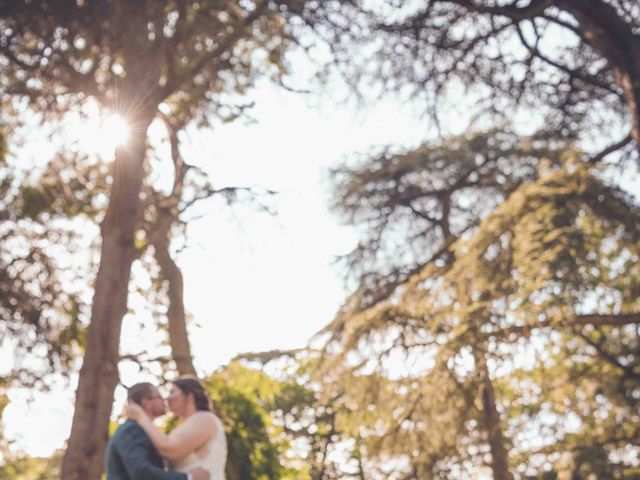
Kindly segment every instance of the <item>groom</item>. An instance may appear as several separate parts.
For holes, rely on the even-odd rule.
[[[144,430],[135,422],[127,419],[116,431],[109,441],[106,456],[106,468],[107,480],[209,480],[209,474],[206,470],[198,468],[187,473],[163,470],[163,460],[156,451]],[[157,418],[165,413],[165,403],[155,386],[146,382],[133,385],[128,392],[128,400],[137,403],[143,408],[150,418]]]

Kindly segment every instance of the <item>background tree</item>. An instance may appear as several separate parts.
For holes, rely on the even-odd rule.
[[[0,54],[5,73],[1,89],[3,103],[9,103],[14,95],[29,98],[31,108],[53,115],[89,98],[125,116],[132,127],[132,134],[128,144],[117,151],[107,211],[101,225],[102,243],[84,360],[80,375],[72,430],[63,464],[62,477],[66,479],[99,478],[114,388],[118,381],[117,363],[121,320],[127,308],[127,294],[131,265],[136,257],[135,236],[140,209],[140,197],[146,149],[146,133],[162,102],[169,107],[169,115],[192,119],[202,119],[215,110],[235,107],[223,104],[222,92],[245,91],[261,75],[279,75],[283,51],[289,46],[288,25],[284,13],[287,4],[267,1],[248,2],[241,5],[234,2],[91,2],[48,1],[44,2],[11,2],[0,7]]]
[[[325,2],[319,10],[308,14],[317,21],[328,19],[318,31],[331,39],[335,60],[348,82],[364,92],[371,89],[380,94],[394,91],[425,106],[434,117],[443,119],[439,126],[447,130],[444,113],[464,102],[469,107],[466,112],[485,112],[496,118],[514,118],[514,113],[519,112],[552,129],[561,137],[581,138],[609,146],[602,150],[603,154],[626,147],[626,152],[637,159],[637,146],[640,141],[640,125],[638,80],[640,76],[638,51],[640,18],[637,2],[630,0],[596,0],[587,2],[560,0],[530,0],[503,2],[488,0],[430,0],[426,2],[399,2],[383,0],[379,2]],[[466,102],[460,92],[465,92],[470,100]],[[598,146],[589,144],[594,154]]]
[[[614,158],[621,168],[633,168],[623,160],[638,157],[637,64],[635,50],[640,14],[635,1],[582,2],[543,0],[505,2],[437,0],[427,2],[326,2],[320,9],[328,20],[319,31],[332,39],[335,63],[349,83],[366,97],[392,91],[425,107],[444,134],[460,131],[460,118],[449,124],[449,111],[465,112],[462,123],[521,125],[523,114],[529,120],[518,133],[543,125],[546,131],[528,143],[533,150],[522,149],[511,158],[502,132],[482,146],[468,138],[469,151],[448,139],[399,153],[391,151],[373,155],[369,162],[336,171],[337,207],[349,223],[362,226],[363,241],[345,261],[355,289],[329,330],[339,341],[343,352],[361,351],[360,375],[375,367],[367,359],[377,351],[386,359],[408,349],[407,360],[434,364],[424,370],[450,378],[453,388],[447,391],[441,378],[435,388],[449,392],[447,396],[465,415],[452,446],[448,454],[402,459],[414,466],[405,470],[410,478],[429,474],[447,477],[470,458],[477,465],[491,461],[495,478],[508,478],[516,465],[511,457],[510,435],[503,419],[507,410],[496,383],[509,384],[511,378],[499,368],[509,364],[495,357],[519,358],[514,352],[497,354],[496,350],[509,350],[510,343],[480,335],[493,322],[511,322],[519,305],[510,303],[513,291],[497,301],[502,287],[485,275],[495,266],[482,264],[486,271],[467,269],[457,245],[483,229],[479,221],[502,201],[516,195],[522,182],[539,177],[544,156],[555,166],[562,162],[554,142],[570,152],[579,146],[592,154],[577,161],[594,164]],[[529,252],[532,258],[545,258],[536,267],[545,268],[555,255],[576,260],[561,273],[552,293],[546,291],[521,307],[531,318],[543,314],[536,303],[553,298],[566,306],[566,329],[602,328],[600,340],[624,337],[625,353],[635,345],[637,310],[629,304],[636,294],[613,279],[616,261],[633,279],[636,271],[620,257],[614,261],[604,252],[586,254],[565,238],[548,257]],[[561,201],[563,207],[544,207],[549,223],[539,218],[534,231],[549,234],[543,246],[569,228],[571,213],[586,211]],[[443,326],[452,317],[462,330],[471,332],[460,349],[447,341],[446,330],[408,336],[432,323]],[[410,426],[397,428],[404,434],[421,423],[417,415],[413,424],[401,412],[413,412],[411,397],[419,398],[419,382],[398,400],[395,420]],[[579,255],[598,257],[606,264],[581,268],[606,273],[581,285],[567,278],[581,276]],[[439,276],[451,268],[468,281],[453,288]],[[483,254],[490,258],[508,238],[496,232]],[[625,248],[634,249],[632,225],[614,215],[608,220],[626,225]],[[507,284],[525,255],[516,258],[504,257]],[[634,372],[638,361],[634,356],[608,357]],[[561,346],[548,344],[550,351],[575,341],[576,332],[563,330]],[[501,157],[506,160],[492,178],[481,171]],[[517,157],[531,158],[529,179]],[[605,456],[610,463],[615,437],[610,437]],[[506,304],[500,314],[486,307],[494,302]],[[601,234],[607,214],[591,226]],[[563,357],[557,368],[572,364],[579,359]],[[623,200],[628,212],[637,209],[632,198]],[[608,313],[583,317],[576,313],[584,310]],[[410,299],[407,291],[434,291]],[[486,431],[483,439],[474,436],[480,426]],[[587,202],[575,184],[573,194]],[[596,348],[579,342],[576,350]],[[547,342],[543,335],[527,345]],[[471,438],[476,445],[473,449],[463,448]],[[497,291],[475,287],[483,282]],[[617,403],[610,391],[605,402]],[[482,153],[493,144],[498,152]],[[609,169],[603,177],[610,178],[617,177]],[[613,243],[615,227],[607,229]],[[460,402],[453,400],[458,385]],[[587,227],[580,234],[593,237]],[[607,290],[608,301],[598,296]],[[615,306],[611,298],[624,298]],[[509,221],[522,225],[516,216]]]
[[[296,470],[286,466],[285,450],[287,445],[278,428],[274,425],[270,414],[274,407],[274,403],[284,387],[281,383],[260,372],[247,369],[237,364],[231,363],[219,372],[208,378],[206,383],[227,429],[228,454],[227,475],[232,480],[240,480],[276,478],[300,478]]]
[[[306,348],[292,351],[275,351],[243,354],[218,373],[219,378],[223,378],[227,386],[243,393],[246,397],[259,405],[267,415],[271,439],[278,447],[280,463],[290,469],[296,478],[311,480],[363,479],[364,472],[360,461],[358,439],[354,434],[362,418],[353,409],[353,401],[345,395],[346,391],[340,383],[323,385],[314,378],[318,365],[319,352]],[[234,418],[229,418],[230,432],[227,437],[231,439],[236,435],[233,431]],[[357,386],[366,386],[366,382],[360,382]],[[243,419],[239,425],[247,425]],[[229,458],[238,458],[233,453]]]
[[[336,170],[336,207],[349,221],[362,226],[365,239],[348,259],[358,287],[327,331],[331,335],[328,351],[341,352],[325,366],[330,379],[342,367],[348,377],[369,378],[373,395],[361,396],[359,412],[371,405],[385,405],[384,412],[368,423],[378,427],[362,428],[365,456],[382,466],[389,455],[401,462],[395,474],[415,478],[428,477],[449,478],[464,468],[469,476],[483,464],[490,464],[495,479],[540,470],[533,458],[554,462],[554,455],[563,450],[577,460],[591,440],[589,413],[603,408],[618,415],[598,414],[611,429],[598,440],[608,468],[629,474],[630,465],[614,459],[637,432],[635,425],[625,430],[617,419],[638,417],[632,413],[633,400],[618,391],[637,391],[638,357],[632,353],[638,342],[637,268],[637,206],[632,198],[601,179],[587,156],[542,138],[521,139],[507,132],[491,132],[466,138],[455,138],[401,153],[386,152],[361,163]],[[579,417],[580,432],[566,428],[552,434],[540,427],[548,415],[557,418]],[[576,399],[575,408],[549,392],[559,388],[555,378],[566,378],[569,398]],[[611,367],[617,371],[605,380],[587,372]],[[537,448],[518,439],[536,434],[545,447]],[[540,360],[535,368],[522,359],[528,355]],[[601,393],[598,401],[587,392],[591,387]],[[531,404],[521,396],[534,391]],[[375,440],[384,424],[384,441]],[[397,394],[374,393],[393,388]],[[400,368],[397,361],[405,361],[410,367]],[[593,468],[584,462],[583,471]]]
[[[25,174],[12,168],[15,164],[14,153],[7,151],[3,141],[0,147],[0,265],[0,330],[3,340],[3,348],[10,349],[14,361],[11,369],[2,379],[2,389],[9,388],[15,381],[23,386],[47,389],[47,376],[52,373],[68,373],[73,367],[73,361],[83,343],[83,337],[80,319],[83,302],[81,292],[64,278],[72,272],[72,267],[57,258],[54,244],[65,242],[69,251],[76,252],[82,247],[74,240],[73,229],[63,225],[51,225],[51,229],[42,229],[38,223],[33,221],[25,206],[29,201],[20,185],[25,179]]]

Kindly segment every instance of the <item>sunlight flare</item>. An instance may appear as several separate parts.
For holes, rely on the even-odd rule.
[[[70,124],[70,128],[78,138],[80,150],[89,154],[96,154],[105,159],[113,158],[116,148],[125,145],[130,138],[131,128],[127,120],[121,115],[114,113],[108,113],[104,115],[97,113],[81,120],[73,121]]]
[[[110,143],[115,147],[122,146],[128,142],[130,135],[130,126],[125,118],[118,114],[111,114],[104,120],[103,124],[102,133],[108,137]]]

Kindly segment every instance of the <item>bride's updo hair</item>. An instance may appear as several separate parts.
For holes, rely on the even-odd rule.
[[[204,387],[196,378],[184,376],[186,377],[180,377],[170,382],[174,385],[184,394],[193,394],[196,409],[199,411],[211,411],[211,403]]]

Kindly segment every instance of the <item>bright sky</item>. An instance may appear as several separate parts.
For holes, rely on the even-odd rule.
[[[257,122],[252,124],[240,122],[219,126],[213,131],[191,131],[184,151],[187,161],[202,167],[210,174],[215,186],[258,186],[280,191],[277,202],[279,213],[275,219],[264,213],[251,213],[249,208],[238,208],[238,219],[220,202],[211,202],[197,211],[208,214],[190,224],[188,248],[180,254],[179,261],[185,277],[185,304],[194,319],[190,328],[190,338],[196,366],[201,374],[209,373],[242,352],[303,347],[310,337],[331,320],[345,294],[339,270],[331,264],[335,257],[350,250],[356,242],[356,234],[340,224],[327,208],[328,192],[327,169],[352,153],[393,142],[410,147],[420,142],[426,135],[426,121],[418,121],[409,109],[391,100],[363,112],[347,105],[336,105],[335,100],[294,94],[266,84],[255,93],[256,105],[251,114]],[[28,392],[15,390],[10,393],[11,402],[4,414],[5,435],[16,441],[15,447],[35,456],[46,456],[62,446],[69,432],[73,410],[73,391],[55,388],[51,394],[36,393],[30,403]],[[87,139],[86,147],[109,157],[114,147],[105,141],[105,124],[119,129],[117,119],[83,122],[80,135]],[[138,320],[126,317],[123,326],[123,350],[138,352],[157,344],[157,337],[138,330]],[[121,369],[122,382],[129,384],[144,379],[131,364]],[[120,411],[124,392],[118,388],[114,413]],[[51,153],[43,143],[32,153],[40,157]],[[0,364],[8,364],[9,352],[0,350]]]

